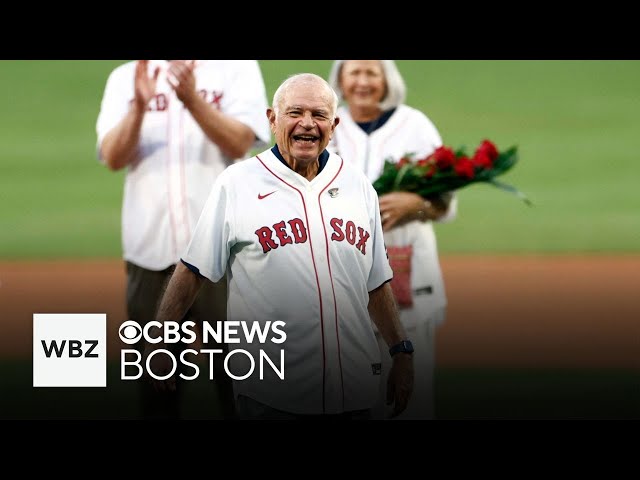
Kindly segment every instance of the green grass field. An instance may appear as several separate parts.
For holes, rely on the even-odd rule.
[[[441,253],[518,253],[637,252],[640,233],[640,199],[635,185],[640,173],[637,157],[640,150],[640,61],[406,61],[398,62],[409,88],[408,103],[423,110],[436,123],[446,144],[475,146],[483,137],[494,140],[501,149],[517,143],[520,150],[520,163],[501,179],[526,192],[536,205],[530,209],[517,199],[486,185],[475,185],[459,193],[459,218],[451,224],[436,226]],[[120,215],[123,173],[111,173],[97,162],[95,151],[95,124],[107,74],[122,61],[1,61],[0,66],[0,89],[6,93],[0,121],[0,259],[120,257]],[[310,71],[327,77],[331,61],[260,61],[270,99],[277,85],[289,74]]]

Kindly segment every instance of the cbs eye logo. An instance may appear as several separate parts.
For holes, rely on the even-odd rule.
[[[129,345],[132,345],[138,342],[141,338],[143,333],[142,329],[136,321],[129,320],[122,323],[119,329],[119,335],[122,342]]]

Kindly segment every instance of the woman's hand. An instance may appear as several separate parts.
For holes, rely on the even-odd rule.
[[[427,220],[425,200],[417,194],[408,192],[391,192],[380,197],[379,202],[383,230],[386,231],[394,227],[416,219]]]

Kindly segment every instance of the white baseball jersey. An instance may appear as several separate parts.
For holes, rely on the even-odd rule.
[[[357,124],[352,118],[347,107],[340,106],[336,115],[341,119],[339,126],[335,129],[332,140],[328,148],[337,153],[346,161],[352,163],[365,172],[372,183],[382,172],[385,159],[390,158],[398,161],[405,153],[416,152],[416,158],[421,158],[431,153],[443,143],[435,126],[422,112],[406,105],[400,105],[384,125],[368,135]],[[430,221],[424,222],[416,220],[384,232],[386,246],[398,246],[413,245],[413,253],[411,280],[413,290],[431,286],[433,294],[429,296],[429,308],[435,311],[446,305],[446,298],[441,270],[438,258],[436,238]],[[454,196],[448,215],[445,220],[452,220],[457,214],[457,200]]]
[[[173,91],[167,80],[168,62],[163,60],[149,62],[148,72],[151,76],[156,67],[160,67],[155,96],[150,102],[142,124],[140,140],[140,160],[127,167],[122,212],[122,238],[124,259],[150,270],[161,270],[176,263],[190,240],[190,236],[215,179],[233,159],[225,157],[216,144],[209,140]],[[198,93],[226,114],[251,127],[257,138],[256,147],[262,148],[270,142],[271,135],[266,114],[267,104],[265,88],[257,61],[197,61],[194,71]],[[134,96],[135,62],[130,62],[115,69],[108,78],[97,122],[98,151],[105,136],[128,112]]]
[[[229,345],[253,352],[254,359],[258,359],[258,350],[263,348],[278,365],[281,348],[285,350],[285,378],[281,381],[269,367],[265,368],[265,381],[255,374],[245,380],[233,382],[236,395],[243,394],[272,407],[297,414],[329,414],[373,407],[380,378],[379,371],[380,354],[367,309],[370,292],[392,278],[384,246],[376,192],[369,181],[356,167],[325,151],[328,161],[319,174],[310,182],[286,166],[274,153],[275,147],[229,167],[216,180],[183,259],[212,281],[218,281],[226,272],[228,276],[228,320],[262,322],[280,320],[285,322],[286,341],[281,346],[271,342]],[[233,355],[232,370],[244,373],[250,369],[243,355]]]

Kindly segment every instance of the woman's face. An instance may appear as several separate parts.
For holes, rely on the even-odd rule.
[[[344,99],[350,107],[361,107],[378,108],[378,105],[386,94],[387,87],[381,63],[377,60],[348,60],[343,63],[339,79],[339,83]]]

